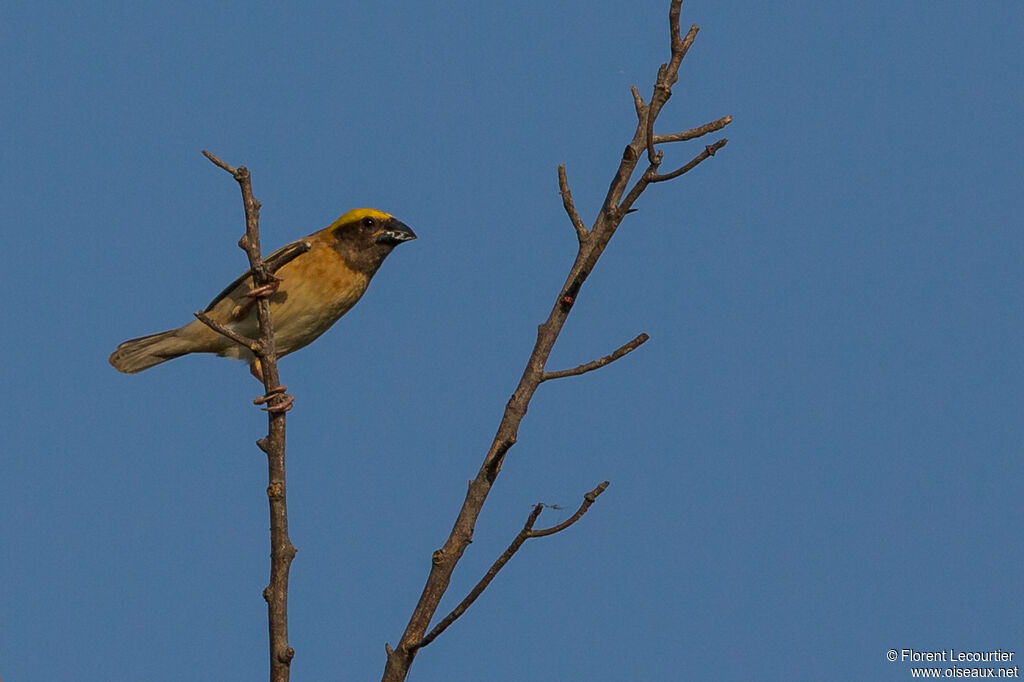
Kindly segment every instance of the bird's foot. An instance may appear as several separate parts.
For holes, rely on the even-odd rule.
[[[294,405],[294,397],[286,394],[282,397],[284,398],[280,403],[266,407],[263,409],[269,413],[283,413],[291,410]]]
[[[249,298],[268,298],[279,290],[281,279],[270,274],[271,280],[265,285],[251,289],[245,296]]]
[[[283,398],[279,403],[273,405],[269,405],[263,410],[273,413],[281,413],[289,411],[294,406],[294,397],[290,395],[286,394],[286,386],[279,386],[270,390],[264,395],[253,400],[254,405],[264,405],[277,396],[282,394]]]

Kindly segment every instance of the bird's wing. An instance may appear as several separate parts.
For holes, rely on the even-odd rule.
[[[308,238],[293,242],[282,247],[272,253],[264,259],[270,273],[274,273],[285,264],[311,248],[311,243]],[[210,312],[216,305],[244,282],[252,276],[251,268],[233,281],[209,303],[203,312]]]

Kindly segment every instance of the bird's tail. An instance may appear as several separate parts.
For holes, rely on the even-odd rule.
[[[177,335],[179,329],[174,329],[122,342],[109,357],[110,364],[120,372],[132,374],[136,373],[193,351],[190,343]]]

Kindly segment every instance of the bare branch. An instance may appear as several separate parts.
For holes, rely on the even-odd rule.
[[[649,179],[650,182],[662,182],[674,179],[690,171],[706,159],[715,155],[717,151],[726,145],[729,139],[724,138],[710,145],[706,146],[704,150],[688,163],[676,170],[666,174],[653,174]]]
[[[732,122],[732,116],[726,116],[717,120],[689,130],[665,135],[655,135],[653,140],[655,144],[660,144],[681,141],[685,141],[699,137],[722,129]]]
[[[708,158],[714,156],[716,152],[727,144],[728,139],[724,138],[708,146],[689,162],[680,168],[670,173],[661,175],[656,172],[656,166],[650,166],[637,181],[619,205],[619,209],[625,213],[629,212],[632,205],[640,196],[649,184],[674,179],[688,172]]]
[[[529,533],[544,507],[544,504],[536,504],[528,517],[524,527],[509,546],[488,570],[484,576],[462,601],[426,635],[421,640],[410,645],[409,650],[415,651],[429,644],[453,623],[457,618],[461,616],[486,588],[501,569],[512,557],[529,537]]]
[[[442,633],[467,610],[526,541],[531,538],[548,536],[566,529],[582,517],[598,497],[609,485],[609,481],[604,481],[584,496],[584,501],[574,515],[565,521],[551,528],[538,531],[533,530],[533,526],[545,507],[543,503],[536,504],[527,519],[523,528],[506,550],[499,557],[464,599],[421,640],[411,645],[411,649],[416,650],[428,645]]]
[[[197,311],[193,313],[196,318],[214,331],[247,348],[257,356],[262,352],[261,344],[255,340],[238,333],[214,320],[202,311]]]
[[[700,29],[695,23],[691,26],[685,38],[680,38],[680,28],[679,23],[682,0],[673,0],[670,9],[671,58],[668,64],[664,64],[659,68],[658,77],[655,84],[646,122],[646,135],[649,164],[657,166],[661,159],[655,150],[653,126],[662,108],[671,96],[671,87],[678,81],[678,70],[686,54],[692,45]]]
[[[681,62],[692,45],[699,30],[698,24],[692,24],[686,36],[682,41],[679,47],[679,61]],[[674,20],[675,31],[674,40],[678,39],[679,33],[678,23],[679,19],[678,15],[679,11],[681,2],[673,6],[676,8],[676,16]],[[675,42],[672,47],[675,53]],[[678,64],[675,71],[678,72]]]
[[[268,403],[268,435],[256,443],[267,454],[269,483],[267,488],[270,516],[271,561],[270,580],[263,592],[268,607],[270,682],[289,682],[290,664],[296,652],[288,643],[288,619],[287,606],[290,565],[297,551],[289,539],[285,479],[285,414],[292,406],[293,398],[285,393],[279,379],[273,324],[268,295],[277,279],[262,257],[260,249],[259,218],[260,204],[253,195],[250,172],[243,166],[233,167],[203,149],[203,154],[213,163],[233,176],[240,186],[246,218],[246,232],[239,241],[239,247],[245,251],[249,261],[260,334],[257,348],[252,349],[257,358],[252,369],[263,379],[265,396],[256,400],[256,404]],[[273,262],[275,269],[309,248],[301,247],[282,255]]]
[[[206,150],[202,150],[201,153],[213,163],[233,176],[236,176],[237,169],[228,164],[215,155]]]
[[[582,220],[576,210],[568,183],[566,172],[564,163],[558,166],[558,178],[559,186],[564,208],[572,223],[577,235],[578,241],[582,244],[588,239],[589,234]]]
[[[575,259],[545,321],[538,326],[536,341],[519,381],[508,402],[491,444],[475,477],[470,481],[464,502],[444,544],[433,553],[431,569],[417,604],[397,646],[388,649],[383,682],[400,682],[405,680],[417,652],[457,618],[494,576],[490,572],[471,593],[465,606],[461,605],[427,634],[432,619],[449,585],[455,568],[473,539],[475,525],[507,454],[517,441],[519,429],[533,396],[541,383],[550,379],[586,373],[617,359],[648,340],[645,333],[606,357],[569,370],[547,372],[545,366],[582,286],[589,276],[632,205],[650,184],[677,177],[694,167],[725,144],[724,140],[711,145],[687,166],[662,176],[657,173],[662,157],[656,143],[682,140],[684,135],[698,136],[727,125],[731,116],[682,133],[659,137],[654,134],[654,124],[678,77],[678,70],[699,29],[694,24],[684,38],[679,30],[680,0],[672,0],[670,10],[671,60],[659,69],[654,94],[646,105],[636,88],[631,89],[637,116],[637,124],[631,140],[626,144],[593,227],[585,233],[570,195],[564,168],[559,167],[559,183],[564,205],[580,240]],[[631,178],[645,149],[649,164],[623,200]],[[532,516],[524,530],[523,542],[534,533],[557,532],[578,518],[545,531],[533,531],[532,524],[536,519]],[[519,546],[510,547],[509,556],[498,561],[492,569],[496,573]]]
[[[656,167],[660,162],[661,157],[653,142],[654,136],[653,127],[662,107],[671,95],[671,89],[667,82],[667,64],[662,64],[659,71],[645,121],[645,138],[647,142],[646,146],[649,164]]]
[[[631,352],[651,338],[645,333],[641,333],[632,340],[606,356],[570,369],[549,372],[545,371],[541,377],[541,381],[573,376],[578,376],[605,366]]]
[[[696,24],[692,25],[685,37],[681,36],[679,24],[682,0],[672,0],[669,15],[671,50],[671,60],[659,68],[650,103],[642,106],[642,100],[635,86],[631,87],[638,120],[638,125],[632,141],[626,146],[622,159],[610,185],[598,222],[608,219],[610,233],[614,233],[622,216],[627,213],[631,205],[649,182],[641,179],[631,192],[632,198],[620,205],[621,198],[634,171],[641,152],[646,149],[649,166],[646,173],[655,173],[662,160],[662,154],[655,147],[660,138],[654,132],[654,125],[663,107],[671,96],[671,87],[678,81],[678,69],[700,30]]]
[[[589,492],[584,496],[584,500],[576,512],[567,520],[548,529],[536,530],[531,531],[529,537],[534,538],[548,536],[562,531],[580,520],[590,507],[596,501],[597,497],[605,491],[609,485],[609,481],[604,481],[593,490]]]
[[[635,85],[630,86],[630,87],[639,124],[641,125],[645,125],[647,110],[647,106]]]

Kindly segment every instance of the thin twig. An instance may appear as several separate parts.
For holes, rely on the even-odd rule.
[[[659,144],[690,140],[722,129],[732,122],[732,116],[726,116],[698,127],[677,133],[662,135],[655,135],[653,140],[654,144]]]
[[[674,179],[688,172],[708,158],[714,156],[716,152],[727,144],[728,138],[724,138],[711,145],[706,146],[704,150],[688,163],[676,170],[666,174],[653,174],[649,179],[650,182],[662,182]]]
[[[197,311],[193,313],[196,318],[214,331],[243,346],[249,349],[253,354],[258,355],[262,352],[262,347],[258,341],[245,336],[221,324],[202,311]]]
[[[307,240],[302,240],[290,245],[267,257],[264,261],[268,271],[272,274],[277,272],[281,267],[290,262],[300,255],[309,251],[312,247],[312,243]]]
[[[253,349],[263,377],[268,416],[268,435],[256,443],[268,456],[268,483],[267,492],[270,516],[271,561],[270,580],[262,594],[268,605],[270,682],[289,682],[290,665],[295,653],[288,641],[288,619],[287,606],[290,565],[297,551],[289,539],[285,480],[285,414],[294,400],[284,392],[279,377],[273,325],[268,297],[260,296],[255,299],[260,334],[258,351]],[[250,172],[243,166],[233,167],[203,149],[203,154],[213,163],[232,175],[240,186],[246,218],[246,230],[238,245],[245,251],[249,261],[254,290],[264,288],[276,279],[260,254],[259,218],[260,204],[253,195]]]
[[[644,125],[646,121],[647,107],[638,89],[635,85],[631,85],[630,87],[639,124]]]
[[[233,176],[237,174],[237,169],[224,162],[220,158],[206,150],[201,150],[201,153],[213,163]]]
[[[577,522],[583,516],[596,500],[598,496],[604,492],[610,484],[608,481],[604,481],[593,490],[589,492],[584,496],[584,500],[576,512],[568,519],[548,529],[536,530],[531,530],[529,537],[534,538],[539,537],[543,537],[560,532]]]
[[[578,241],[582,244],[589,238],[589,234],[574,205],[571,191],[569,187],[564,163],[558,166],[558,178],[559,186],[564,208],[572,223],[577,235]]]
[[[578,376],[605,366],[631,352],[651,338],[646,333],[642,333],[630,341],[606,356],[570,369],[549,372],[545,371],[541,377],[541,381],[573,376]]]
[[[609,481],[604,481],[584,496],[584,500],[575,514],[565,521],[551,528],[536,531],[532,528],[546,505],[542,503],[536,504],[527,519],[523,528],[505,551],[497,559],[464,599],[421,640],[410,647],[414,650],[427,646],[442,633],[467,610],[526,541],[531,538],[548,536],[566,529],[582,517],[598,497],[609,485]]]

